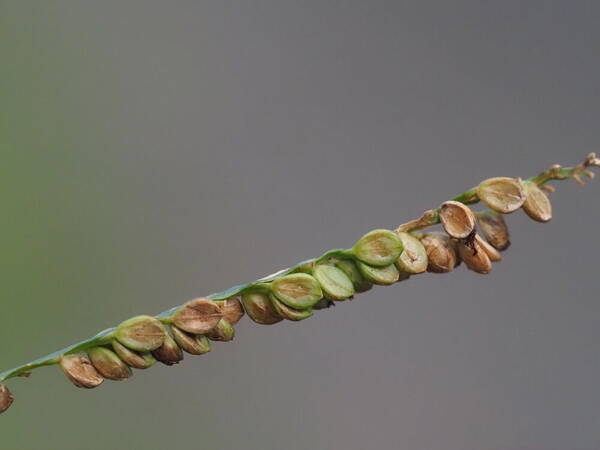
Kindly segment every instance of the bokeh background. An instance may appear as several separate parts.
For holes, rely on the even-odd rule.
[[[367,1],[0,1],[0,198],[2,227],[0,261],[0,369],[7,369],[86,337],[137,313],[156,313],[188,299],[257,278],[334,247],[348,246],[372,227],[393,227],[490,176],[529,176],[554,163],[573,164],[600,147],[600,3],[591,1]],[[241,321],[233,344],[215,344],[211,355],[188,359],[174,368],[158,366],[123,383],[108,382],[94,391],[75,390],[55,367],[36,371],[31,379],[10,382],[17,402],[0,420],[1,449],[163,449],[168,448],[477,450],[482,449],[596,449],[600,447],[600,306],[597,287],[600,187],[562,183],[553,198],[556,218],[546,226],[531,222],[521,211],[510,216],[514,244],[488,277],[460,269],[450,275],[423,275],[391,288],[380,288],[299,324],[283,323],[269,327]]]

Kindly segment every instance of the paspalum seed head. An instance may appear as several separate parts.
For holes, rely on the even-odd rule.
[[[428,259],[427,271],[435,273],[446,273],[452,271],[456,266],[458,262],[455,243],[446,235],[439,233],[430,233],[422,236],[421,241],[426,251]]]
[[[1,414],[7,410],[12,404],[14,400],[14,398],[6,385],[0,384],[0,414]]]
[[[403,250],[399,257],[396,259],[395,263],[397,267],[401,272],[405,272],[409,274],[416,274],[424,272],[427,270],[428,262],[426,250],[421,242],[414,236],[406,232],[400,232],[398,233],[403,245]]]
[[[153,317],[145,315],[140,315],[129,319],[121,323],[115,330],[115,338],[122,344],[132,350],[143,352],[147,352],[155,349],[161,346],[166,335],[164,327],[160,321]]]
[[[361,262],[374,266],[387,266],[393,263],[399,256],[403,249],[402,242],[396,233],[390,230],[378,229],[370,232],[361,237],[352,249],[355,256]]]
[[[508,228],[502,215],[492,212],[478,214],[479,229],[487,241],[496,249],[500,251],[506,250],[510,245],[510,238]]]
[[[121,360],[115,352],[105,347],[94,347],[87,350],[88,357],[95,368],[103,377],[111,380],[120,381],[127,379],[132,375],[131,369]]]
[[[274,280],[271,284],[271,291],[280,301],[291,308],[300,309],[305,309],[311,307],[323,297],[323,293],[318,282],[313,276],[302,273],[293,273]]]
[[[485,180],[479,184],[476,190],[477,195],[482,202],[495,211],[505,214],[513,212],[520,208],[523,204],[526,198],[521,180],[513,178],[503,177],[496,177]]]
[[[156,363],[156,359],[155,359],[150,352],[137,352],[126,347],[116,340],[112,341],[112,347],[116,354],[129,366],[138,369],[146,369],[152,366]]]
[[[314,269],[314,277],[320,284],[326,298],[329,298],[333,300],[344,300],[353,296],[355,291],[353,284],[349,277],[341,270],[333,265],[325,264],[317,264]]]
[[[171,329],[175,341],[183,351],[193,355],[203,355],[211,350],[209,341],[204,335],[195,335],[187,333],[174,326]]]
[[[449,236],[458,239],[465,239],[471,235],[476,230],[476,222],[474,214],[469,207],[462,203],[454,201],[448,201],[441,204],[439,214],[441,223],[444,229]]]
[[[523,209],[530,218],[539,222],[549,222],[552,218],[552,205],[546,193],[539,188],[537,184],[526,180],[523,185],[526,195],[526,199],[523,205]]]
[[[90,360],[86,355],[80,354],[74,354],[61,357],[59,364],[63,372],[67,377],[76,387],[90,389],[99,386],[104,381],[104,377],[100,374],[92,364]]]
[[[173,314],[172,319],[173,324],[184,331],[195,334],[204,334],[214,328],[223,316],[223,312],[217,303],[207,298],[200,298],[189,301]]]
[[[268,294],[260,292],[247,292],[242,297],[242,303],[245,310],[249,317],[256,323],[266,325],[274,324],[281,321],[283,319],[274,308]]]
[[[161,362],[166,365],[171,365],[179,363],[184,357],[182,349],[178,345],[172,336],[171,327],[166,327],[168,332],[165,339],[163,345],[151,352],[155,359]]]

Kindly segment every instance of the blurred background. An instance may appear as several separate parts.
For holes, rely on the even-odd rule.
[[[2,230],[0,260],[0,370],[5,370],[89,336],[134,314],[159,312],[175,304],[271,273],[331,248],[346,247],[371,228],[394,227],[491,176],[530,176],[555,163],[574,165],[589,152],[600,150],[600,3],[591,1],[416,2],[384,1],[0,1],[0,197]],[[600,305],[597,292],[600,183],[584,189],[567,181],[553,197],[555,217],[547,226],[532,222],[520,211],[508,218],[514,244],[488,277],[460,269],[449,275],[424,275],[390,288],[379,288],[304,322],[259,326],[246,319],[238,324],[235,343],[214,345],[212,353],[169,368],[159,365],[122,383],[108,382],[92,392],[75,389],[56,368],[38,369],[31,378],[9,382],[17,402],[0,419],[1,449],[160,449],[169,448],[474,450],[479,449],[596,449],[600,447]]]

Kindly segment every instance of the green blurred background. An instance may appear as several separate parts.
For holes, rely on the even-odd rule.
[[[0,369],[7,369],[87,337],[136,313],[156,313],[185,300],[259,277],[333,247],[349,246],[362,233],[376,227],[391,227],[492,175],[530,175],[552,163],[574,164],[599,145],[600,8],[596,2],[414,2],[0,1],[0,196],[2,232],[0,259]],[[54,367],[9,383],[17,402],[0,419],[0,449],[159,449],[166,448],[333,449],[397,448],[418,449],[594,449],[600,447],[597,269],[598,184],[585,189],[563,185],[554,197],[556,218],[548,225],[531,224],[520,212],[511,217],[514,245],[488,278],[460,270],[450,276],[425,276],[392,288],[380,289],[302,323],[262,327],[243,320],[233,344],[215,344],[212,354],[170,368],[156,367],[122,383],[108,382],[91,392],[74,389]]]

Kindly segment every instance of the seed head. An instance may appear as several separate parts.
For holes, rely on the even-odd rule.
[[[421,242],[425,248],[428,260],[427,271],[435,273],[446,273],[451,271],[457,266],[458,262],[455,243],[446,235],[439,233],[432,233],[430,234],[426,234],[421,237]]]
[[[132,375],[131,369],[111,350],[105,347],[94,347],[87,350],[88,357],[93,365],[100,374],[105,378],[113,380],[120,381],[127,379]]]
[[[146,352],[140,353],[129,349],[116,340],[112,341],[112,347],[116,354],[129,366],[138,369],[146,369],[152,366],[156,363],[156,359],[154,358],[150,352]]]
[[[194,300],[189,301],[173,314],[172,319],[173,324],[184,331],[195,334],[204,334],[214,328],[223,316],[221,309],[217,303],[207,298],[199,298]]]
[[[193,335],[185,332],[174,326],[171,329],[175,342],[186,352],[193,355],[201,355],[211,351],[210,344],[206,336],[201,335]]]
[[[401,254],[395,262],[396,266],[401,272],[405,272],[409,274],[418,274],[426,271],[428,264],[426,250],[420,241],[412,235],[406,232],[400,232],[398,233],[403,245],[403,250]]]
[[[392,231],[383,229],[377,229],[366,234],[357,242],[353,248],[353,252],[357,259],[362,262],[374,266],[386,266],[392,264],[398,257],[403,250],[402,243],[397,234]]]
[[[148,352],[161,346],[165,338],[165,329],[161,322],[157,319],[150,316],[143,315],[131,318],[121,323],[115,330],[115,337],[120,343],[132,350],[143,352]]]
[[[166,327],[168,332],[162,346],[154,350],[152,354],[156,359],[166,365],[171,365],[179,363],[184,357],[182,349],[178,345],[172,336],[171,327]]]
[[[335,300],[344,300],[353,296],[355,291],[353,284],[349,277],[341,270],[333,265],[325,264],[316,264],[314,271],[314,277],[319,282],[326,297]]]
[[[231,325],[235,325],[244,315],[244,310],[242,306],[239,298],[235,297],[220,301],[215,301],[221,309],[223,316]]]
[[[526,197],[523,189],[521,180],[507,177],[496,177],[485,180],[479,184],[476,189],[477,195],[486,205],[495,211],[505,214],[513,212],[522,206]]]
[[[539,222],[547,222],[551,220],[552,216],[552,208],[551,203],[547,195],[538,187],[536,183],[525,181],[523,185],[526,195],[526,199],[523,205],[523,209],[530,218]]]
[[[323,297],[323,293],[319,284],[315,278],[307,274],[299,273],[293,273],[274,280],[271,284],[271,289],[273,294],[283,303],[292,308],[299,309],[305,309],[311,307]]]
[[[343,260],[336,261],[335,264],[352,282],[354,287],[355,292],[359,293],[367,291],[372,288],[373,284],[370,282],[362,275],[354,261],[347,259],[341,259]]]
[[[440,220],[443,227],[447,234],[452,237],[458,239],[465,239],[474,233],[476,226],[475,216],[474,215],[470,208],[462,203],[454,201],[447,201],[442,204],[440,208]]]
[[[293,321],[300,321],[308,318],[313,315],[313,311],[312,307],[304,309],[298,309],[290,307],[284,303],[279,300],[275,295],[271,293],[270,298],[274,309],[280,317]]]
[[[475,240],[478,244],[488,256],[491,262],[498,262],[502,260],[502,254],[480,236],[476,234]]]
[[[220,320],[215,328],[207,333],[206,335],[210,340],[217,341],[221,341],[225,342],[233,340],[235,335],[235,331],[233,327],[225,318]]]
[[[485,274],[489,273],[492,269],[492,264],[490,259],[486,252],[480,245],[477,240],[473,240],[469,246],[464,241],[460,241],[457,243],[458,253],[460,257],[465,263],[469,269],[478,273]]]
[[[283,319],[274,308],[268,295],[260,292],[247,292],[242,297],[242,303],[245,310],[249,317],[255,322],[259,324],[270,325],[279,322]]]
[[[60,366],[63,372],[67,377],[76,387],[90,389],[99,386],[104,380],[100,373],[96,370],[87,356],[82,354],[71,355],[63,356],[60,360]]]
[[[0,384],[0,414],[4,413],[12,404],[14,400],[14,398],[6,385]]]
[[[374,284],[381,285],[390,285],[400,280],[400,274],[394,263],[384,267],[375,267],[358,261],[357,265],[362,275],[368,280]]]
[[[492,212],[488,213],[483,213],[478,215],[479,228],[487,241],[496,249],[500,251],[506,250],[510,245],[510,238],[508,228],[502,215]]]

